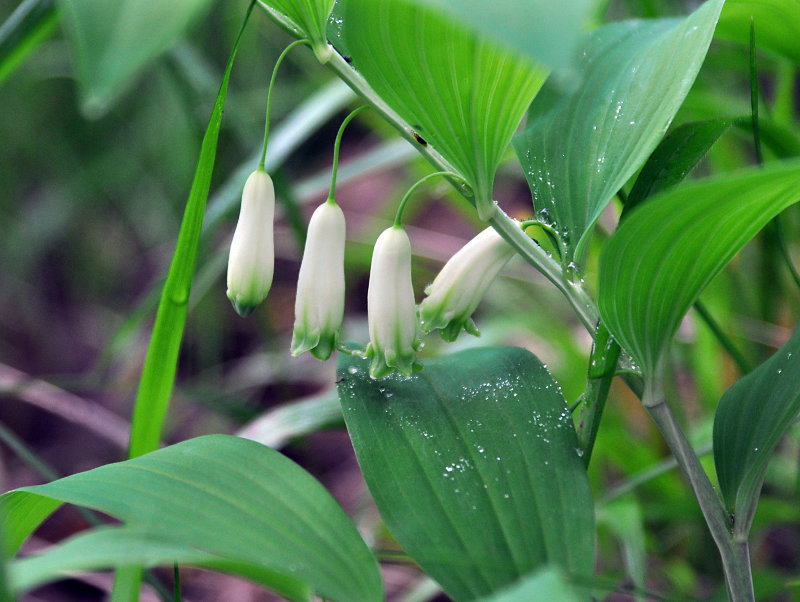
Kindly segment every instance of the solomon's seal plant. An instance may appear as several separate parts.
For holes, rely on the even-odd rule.
[[[257,169],[248,178],[244,188],[239,219],[232,239],[228,263],[227,278],[227,295],[237,312],[243,316],[249,315],[267,296],[273,279],[274,259],[273,224],[275,201],[274,187],[270,176],[262,169]]]
[[[371,358],[369,371],[372,378],[381,378],[396,370],[409,377],[415,367],[416,349],[419,345],[418,333],[419,328],[411,277],[411,246],[408,236],[402,226],[396,224],[381,233],[374,246],[371,263],[368,293],[368,320],[370,340],[365,354]]]
[[[442,338],[447,341],[454,341],[462,329],[476,336],[480,334],[471,317],[490,285],[515,253],[513,248],[491,227],[484,230],[471,240],[448,261],[434,280],[425,290],[427,296],[420,305],[420,315],[422,330],[426,333],[438,328]]]
[[[362,199],[337,203],[335,188],[342,131],[364,106],[344,119],[335,140],[329,195],[310,217],[296,292],[291,352],[329,359],[338,349],[337,404],[329,392],[282,407],[237,435],[201,437],[159,450],[165,418],[177,368],[225,98],[238,37],[207,129],[172,264],[162,293],[135,407],[128,460],[39,486],[19,488],[0,497],[0,529],[12,554],[60,502],[82,504],[118,518],[121,524],[88,530],[30,559],[0,559],[0,600],[72,571],[119,568],[113,600],[135,597],[143,565],[188,564],[241,574],[293,600],[379,602],[385,599],[375,553],[323,486],[289,459],[246,435],[271,443],[343,421],[382,522],[376,532],[391,535],[422,584],[405,599],[416,598],[435,581],[453,601],[595,600],[615,591],[639,599],[780,598],[795,577],[764,569],[767,543],[750,570],[750,528],[766,529],[756,507],[765,480],[778,495],[780,518],[797,518],[797,432],[787,442],[782,464],[766,467],[800,412],[800,328],[789,338],[789,311],[758,317],[787,342],[758,368],[767,347],[727,336],[752,308],[709,284],[718,276],[736,287],[752,277],[752,253],[771,260],[760,290],[776,296],[782,268],[800,288],[780,222],[759,231],[800,198],[800,131],[793,94],[800,57],[770,11],[800,26],[789,1],[707,0],[688,16],[587,26],[605,20],[606,2],[503,2],[463,0],[257,0],[257,5],[295,40],[279,55],[269,81],[262,159],[247,181],[224,187],[232,204],[245,184],[228,262],[227,293],[238,313],[249,314],[268,295],[274,271],[273,224],[276,197],[266,166],[271,104],[278,67],[291,48],[305,44],[315,53],[310,67],[334,72],[372,112],[370,125],[385,136],[387,123],[436,169],[408,189],[391,220],[381,210],[348,217],[351,271],[369,271],[365,319],[350,315],[347,324],[369,342],[344,344],[346,212],[373,207]],[[443,177],[459,197],[458,222],[475,224],[480,233],[447,261],[416,306],[406,206],[413,191],[432,177]],[[759,119],[754,24],[750,29],[750,116],[708,120],[709,111],[734,115],[747,103],[721,101],[710,76],[691,90],[720,20],[722,34],[741,42],[742,25],[766,22],[773,106],[768,118]],[[158,38],[163,1],[123,0],[112,3],[60,0],[57,5],[81,51],[110,38],[99,65],[82,65],[81,73],[104,73],[131,53],[113,54],[122,37],[91,29],[126,15],[125,25]],[[492,327],[489,348],[465,336],[454,354],[436,342],[423,352],[420,336],[436,329],[446,342],[478,331],[471,316],[514,254],[544,278],[523,273],[502,287],[514,292]],[[49,23],[29,24],[52,3],[32,0],[0,35],[0,81],[19,56],[9,44],[36,40]],[[298,241],[304,237],[300,203],[315,197],[287,177],[279,199]],[[281,130],[296,145],[316,131],[320,105],[299,107]],[[279,294],[268,330],[283,343],[269,346],[270,363],[284,356],[291,320]],[[708,163],[710,178],[682,182],[728,128],[747,131]],[[503,159],[519,161],[502,179],[527,181],[522,209],[493,184]],[[658,513],[659,536],[646,537],[654,507],[672,506],[691,491],[701,512]],[[696,583],[683,584],[688,550],[718,550],[720,562],[693,566]],[[673,408],[694,377],[711,384],[677,420]],[[695,448],[685,434],[688,425],[708,434],[713,415],[713,445]],[[388,165],[385,153],[369,152],[353,173]],[[633,420],[654,422],[657,439],[628,433]],[[757,234],[766,244],[747,250],[727,269],[732,258]],[[0,381],[15,392],[18,383],[0,362]],[[417,214],[413,227],[424,228],[438,209]],[[330,121],[352,98],[332,107],[318,123]],[[722,328],[712,317],[716,312],[737,317]],[[677,355],[673,339],[679,328],[688,332]],[[390,148],[393,169],[410,159]],[[713,453],[715,472],[699,461],[701,453]],[[695,361],[692,374],[686,355],[714,353]],[[258,388],[259,402],[280,387]],[[661,490],[651,475],[674,479]],[[270,172],[283,175],[278,160],[271,156]],[[631,0],[626,7],[665,4]],[[552,360],[550,370],[529,348]],[[417,163],[402,175],[419,178]],[[450,233],[450,214],[437,224]],[[225,338],[225,357],[238,340]],[[682,123],[664,137],[678,113]],[[226,395],[241,397],[239,382]]]
[[[343,212],[333,199],[329,199],[315,210],[309,223],[306,244],[298,277],[294,325],[291,349],[293,356],[309,350],[318,359],[327,360],[337,345],[343,318],[345,295],[344,264],[345,236],[345,220]]]

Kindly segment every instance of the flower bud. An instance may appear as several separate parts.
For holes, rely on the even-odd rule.
[[[337,343],[343,318],[345,294],[344,265],[345,231],[345,219],[341,209],[334,201],[328,201],[319,206],[312,215],[309,225],[305,248],[299,274],[295,307],[295,319],[291,353],[296,356],[305,351],[310,351],[317,359],[325,360],[329,358]]]
[[[237,312],[243,316],[249,315],[267,296],[272,282],[274,265],[273,223],[275,199],[273,184],[269,175],[261,169],[257,169],[248,178],[244,187],[239,219],[233,237],[230,250],[227,275],[227,295]]]
[[[454,341],[462,329],[473,335],[479,336],[479,331],[470,317],[477,307],[492,282],[514,254],[514,249],[490,226],[472,239],[447,262],[431,284],[424,290],[427,296],[420,305],[420,315],[423,332],[429,332],[438,327],[443,340]]]
[[[418,323],[411,277],[411,250],[409,238],[401,226],[394,226],[385,230],[376,241],[372,256],[368,294],[368,323],[370,340],[366,355],[371,356],[370,375],[374,378],[381,378],[395,369],[409,377],[415,366],[415,350],[418,345]]]

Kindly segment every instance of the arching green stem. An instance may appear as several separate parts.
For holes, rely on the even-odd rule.
[[[460,175],[447,171],[439,171],[427,175],[420,179],[415,184],[411,186],[402,199],[397,210],[394,222],[394,227],[400,227],[402,224],[402,215],[406,205],[410,197],[416,189],[429,180],[437,176],[447,176],[466,182]]]
[[[339,153],[342,136],[345,129],[349,122],[362,112],[370,107],[364,105],[352,111],[343,121],[339,129],[335,140],[334,149],[332,170],[331,183],[328,198],[329,201],[333,201],[335,193],[335,188],[338,169]]]
[[[270,124],[270,120],[273,89],[279,67],[283,60],[290,50],[299,45],[304,44],[310,46],[310,41],[306,39],[302,39],[291,43],[281,53],[276,61],[270,81],[268,91],[265,125],[264,143],[258,169],[264,170]]]

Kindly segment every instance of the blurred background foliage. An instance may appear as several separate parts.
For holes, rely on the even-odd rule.
[[[70,46],[57,16],[43,26],[40,44],[0,81],[3,103],[0,127],[0,417],[2,485],[4,491],[119,460],[125,455],[125,435],[159,292],[170,260],[208,115],[247,3],[208,2],[174,43],[145,66],[108,108],[87,107],[76,84]],[[436,590],[397,554],[369,499],[340,418],[334,388],[335,364],[289,356],[295,285],[306,220],[326,194],[334,136],[342,119],[358,102],[306,49],[291,53],[280,72],[274,98],[270,160],[281,207],[276,227],[276,277],[266,304],[245,321],[234,312],[224,294],[224,270],[244,176],[255,167],[262,138],[267,85],[276,56],[292,39],[256,10],[233,69],[177,384],[164,437],[168,443],[211,432],[239,433],[278,447],[317,476],[355,519],[370,544],[384,553],[389,600],[431,600]],[[696,506],[653,424],[619,380],[612,389],[590,469],[599,514],[598,582],[612,600],[626,599],[638,574],[652,597],[721,599],[717,553]],[[367,111],[347,129],[337,197],[348,219],[346,338],[366,341],[366,293],[371,244],[391,218],[401,194],[430,167],[379,118]],[[782,217],[781,231],[771,224],[702,295],[702,302],[753,367],[788,339],[800,312],[800,294],[781,256],[781,235],[797,265],[800,210],[791,207]],[[505,344],[526,347],[543,359],[572,403],[584,389],[590,340],[563,298],[524,263],[515,261],[492,289],[476,315],[482,339],[463,337],[449,347],[428,336],[425,357],[475,345]],[[753,563],[757,599],[791,600],[800,596],[800,428],[793,426],[770,466],[753,529]],[[697,447],[709,453],[713,412],[721,393],[742,374],[705,323],[692,311],[683,322],[670,362],[672,396],[683,399],[681,418]],[[700,119],[749,116],[748,39],[742,37],[736,3],[730,2],[703,69],[672,127]],[[414,251],[414,280],[418,298],[441,264],[481,227],[472,207],[439,183],[405,212]],[[797,57],[790,48],[758,49],[765,158],[799,155]],[[734,169],[756,162],[747,120],[726,131],[694,173],[694,177]],[[192,570],[183,580],[186,599],[267,599],[268,595],[234,579]],[[495,198],[514,217],[532,216],[530,193],[510,150],[495,185]],[[685,14],[698,3],[663,0],[618,0],[597,5],[602,20]],[[111,578],[77,579],[39,590],[31,600],[102,600]],[[81,516],[66,508],[49,521],[31,545],[43,545],[86,526]],[[617,222],[618,204],[602,215],[587,274],[590,288],[595,285],[597,251]],[[0,21],[8,20],[19,4],[0,0]],[[52,12],[69,3],[36,2]]]

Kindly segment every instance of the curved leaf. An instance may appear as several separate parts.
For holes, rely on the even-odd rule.
[[[377,381],[369,378],[368,361],[342,355],[339,366],[339,390],[345,418],[361,468],[385,522],[405,551],[455,599],[466,600],[487,595],[545,564],[556,564],[572,574],[587,577],[594,573],[594,514],[590,487],[580,456],[572,419],[559,388],[538,359],[526,350],[513,348],[474,349],[427,362],[424,370],[409,378],[391,376]]]
[[[94,117],[104,113],[118,97],[131,86],[142,68],[177,41],[185,29],[202,16],[211,4],[209,0],[96,0],[57,0],[59,12],[70,47],[74,68],[81,90],[84,110]]]
[[[305,37],[310,40],[315,53],[322,62],[326,61],[330,51],[327,43],[326,32],[329,17],[333,8],[335,0],[259,0],[261,4],[273,13],[277,12],[281,15],[283,24],[291,28],[298,37]]]
[[[533,194],[535,208],[542,218],[552,222],[560,233],[563,243],[562,256],[565,264],[575,260],[581,263],[591,228],[609,201],[650,154],[664,134],[692,84],[706,54],[723,0],[710,0],[687,18],[624,22],[608,25],[591,32],[583,47],[578,63],[582,78],[581,85],[555,105],[556,92],[549,83],[531,107],[529,127],[514,139],[514,146]]]
[[[324,597],[342,601],[382,599],[382,584],[374,558],[341,508],[315,479],[281,454],[254,442],[230,436],[216,435],[197,438],[128,461],[101,467],[40,486],[17,489],[0,497],[0,510],[10,543],[16,548],[62,501],[96,509],[121,519],[136,535],[142,533],[218,557],[249,577],[251,573],[283,575],[279,584],[286,580],[303,582]]]
[[[89,571],[132,566],[155,567],[176,563],[213,569],[242,575],[267,586],[292,600],[310,600],[311,594],[307,585],[294,579],[269,571],[258,565],[244,562],[235,562],[203,552],[191,546],[140,529],[122,528],[98,528],[77,536],[40,554],[14,561],[9,565],[9,579],[13,591],[23,592],[48,582],[63,578],[69,571]]]
[[[729,510],[735,514],[737,529],[746,534],[749,529],[758,500],[761,486],[768,462],[780,438],[800,412],[800,327],[798,327],[789,341],[764,363],[730,387],[720,400],[715,416],[713,438],[714,457],[720,487]]]
[[[720,16],[718,31],[720,37],[737,41],[745,45],[749,45],[751,17],[754,22],[758,38],[758,47],[784,55],[800,65],[800,47],[797,43],[797,37],[800,30],[800,0],[728,0]]]
[[[376,92],[416,132],[419,144],[430,145],[444,157],[471,186],[479,213],[485,218],[492,206],[492,187],[497,166],[529,104],[544,80],[546,71],[432,11],[421,8],[403,0],[376,2],[372,0],[347,0],[339,12],[341,20],[341,37],[354,66]]]
[[[645,375],[654,376],[664,353],[683,316],[708,283],[753,236],[773,217],[792,204],[800,201],[800,161],[791,161],[714,177],[672,188],[654,197],[631,214],[610,239],[601,257],[598,305],[602,318],[614,336],[641,367]]]

